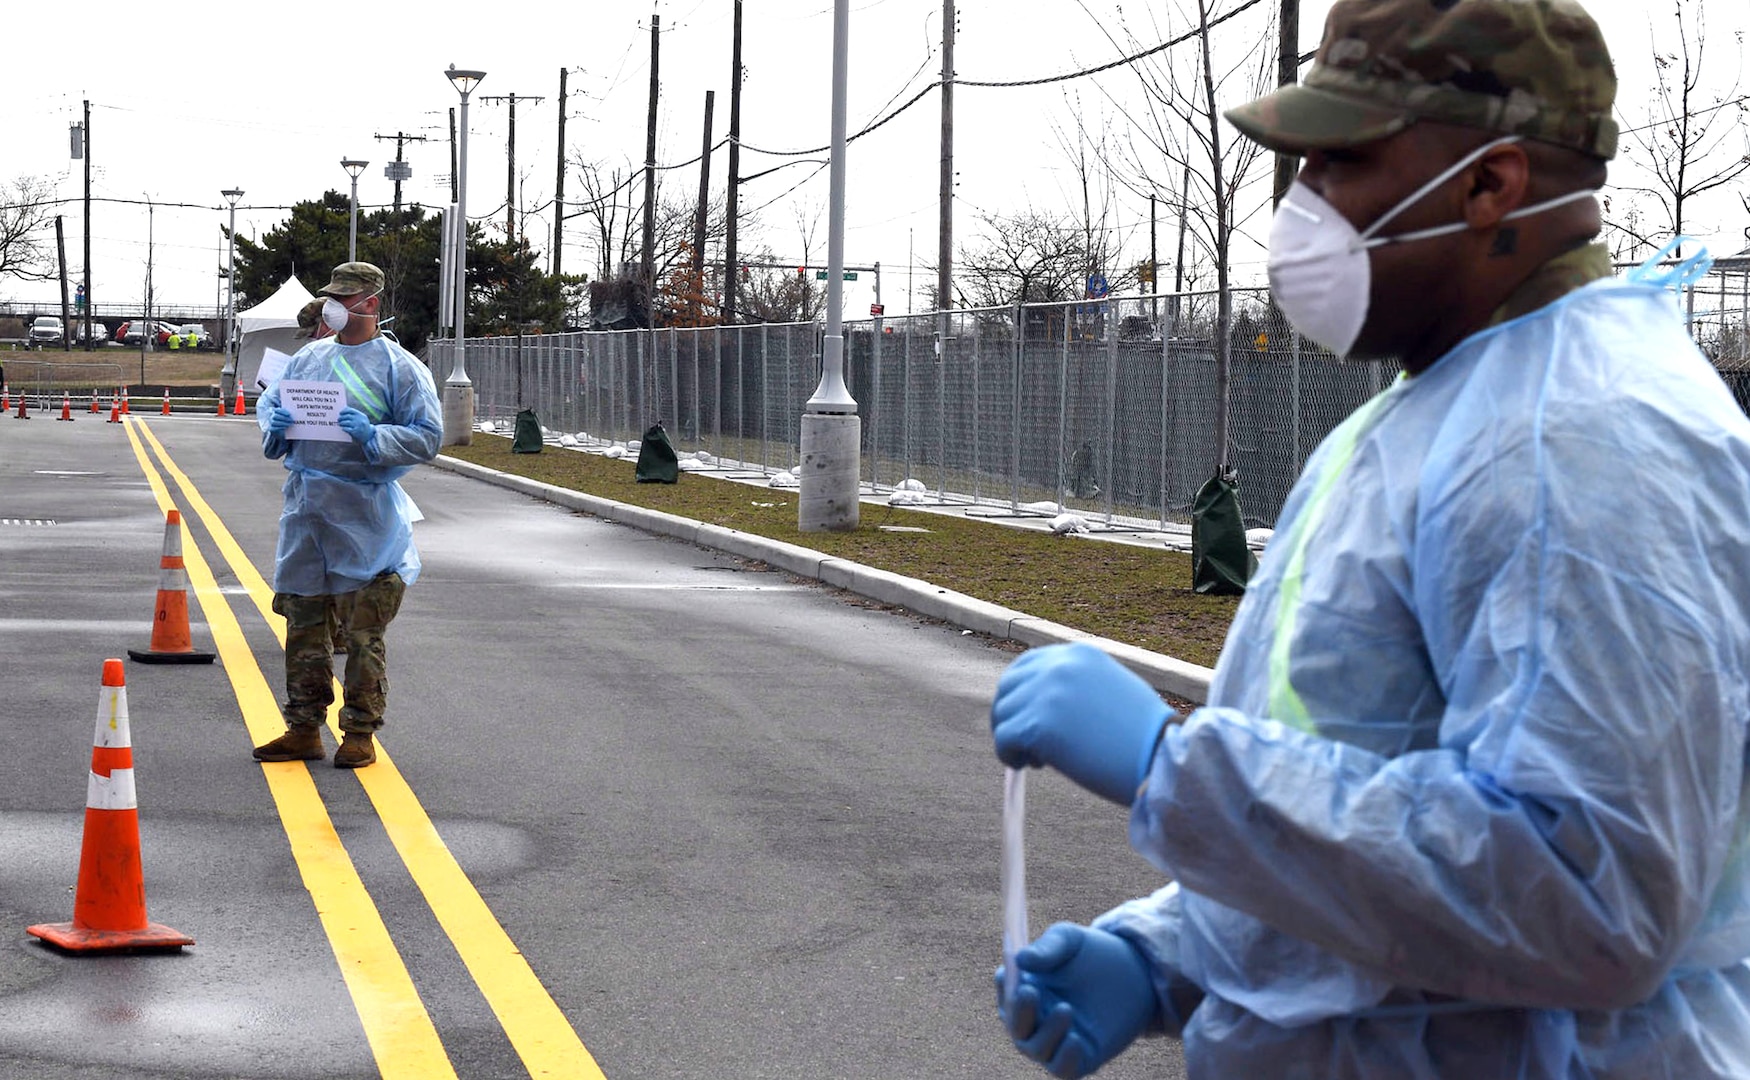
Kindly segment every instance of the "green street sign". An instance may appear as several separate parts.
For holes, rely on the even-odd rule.
[[[858,274],[854,271],[845,271],[842,276],[843,280],[854,281],[858,279]],[[824,281],[828,279],[828,271],[824,270],[817,270],[815,273],[815,280]]]

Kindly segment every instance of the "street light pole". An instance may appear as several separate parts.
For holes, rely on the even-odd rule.
[[[470,93],[485,76],[485,71],[457,69],[452,64],[445,73],[460,94],[460,108],[457,167],[455,172],[456,194],[456,227],[454,269],[454,336],[452,368],[443,388],[444,445],[469,445],[472,440],[475,411],[474,389],[465,371],[466,253],[467,231],[466,218],[468,111]],[[444,287],[452,287],[452,283],[444,283]]]
[[[242,189],[224,189],[221,193],[229,202],[226,318],[224,324],[225,346],[225,359],[221,374],[221,401],[228,401],[234,396],[236,389],[235,311],[234,278],[235,256],[235,210],[238,199],[245,194]]]
[[[800,435],[802,466],[798,504],[798,527],[803,532],[852,531],[859,525],[860,429],[857,404],[844,383],[844,343],[842,323],[842,285],[844,265],[848,72],[849,0],[834,0],[828,226],[828,284],[821,380],[802,417]]]
[[[368,165],[369,161],[353,159],[343,159],[340,163],[351,177],[351,193],[349,207],[349,245],[348,262],[356,261],[357,201],[357,178]]]

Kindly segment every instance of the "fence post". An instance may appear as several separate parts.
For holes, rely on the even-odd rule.
[[[1292,398],[1292,424],[1294,472],[1297,479],[1304,464],[1303,460],[1301,430],[1301,380],[1300,376],[1301,348],[1301,339],[1298,332],[1291,330]]]
[[[939,500],[946,502],[946,464],[948,448],[947,436],[946,391],[950,333],[954,317],[951,312],[944,312],[941,317],[936,363],[937,399],[938,475],[937,495]]]
[[[1057,503],[1060,511],[1067,509],[1065,497],[1068,489],[1068,481],[1066,461],[1068,380],[1070,341],[1072,333],[1071,322],[1072,307],[1067,303],[1062,306],[1063,337],[1060,357],[1057,462],[1058,467],[1057,488]]]
[[[760,420],[761,462],[762,470],[769,471],[769,442],[768,433],[769,415],[768,398],[769,376],[769,334],[767,324],[762,323],[760,329],[761,372],[760,389]]]
[[[1014,336],[1012,354],[1013,369],[1011,403],[1011,510],[1018,510],[1021,499],[1021,467],[1022,410],[1021,406],[1024,359],[1024,307],[1018,299],[1013,308],[1013,332]]]
[[[972,451],[972,499],[975,504],[982,498],[982,480],[981,471],[982,457],[981,448],[982,387],[981,383],[982,351],[981,320],[975,313],[972,317],[972,398],[970,416]]]
[[[1170,337],[1161,333],[1160,373],[1161,391],[1160,395],[1159,456],[1159,517],[1162,530],[1166,528],[1169,503],[1170,471],[1170,455],[1168,449],[1170,441]]]
[[[1107,334],[1108,360],[1105,401],[1107,435],[1105,451],[1104,506],[1106,521],[1110,525],[1113,515],[1116,466],[1116,397],[1118,362],[1118,335],[1116,331],[1115,309],[1109,301],[1101,301],[1107,310],[1101,324]]]
[[[881,450],[880,427],[884,410],[880,394],[882,353],[883,315],[875,315],[871,323],[871,405],[870,428],[871,464],[870,478],[871,492],[879,489],[879,463]]]

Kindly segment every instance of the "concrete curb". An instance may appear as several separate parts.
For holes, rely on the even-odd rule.
[[[430,463],[436,467],[644,531],[765,563],[785,571],[967,629],[1031,646],[1076,641],[1091,643],[1110,654],[1162,692],[1200,704],[1206,700],[1213,670],[1068,627],[912,578],[835,557],[805,547],[567,489],[440,455]]]

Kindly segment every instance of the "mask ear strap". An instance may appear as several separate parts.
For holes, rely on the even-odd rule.
[[[1381,228],[1402,213],[1412,207],[1466,168],[1494,149],[1521,141],[1522,136],[1510,135],[1489,142],[1469,153],[1427,182],[1376,220],[1359,237],[1364,242],[1372,239]],[[1400,237],[1388,238],[1394,241],[1427,235],[1441,235],[1445,232],[1459,231],[1448,226],[1440,226],[1440,233],[1424,229],[1421,234],[1406,234]]]

